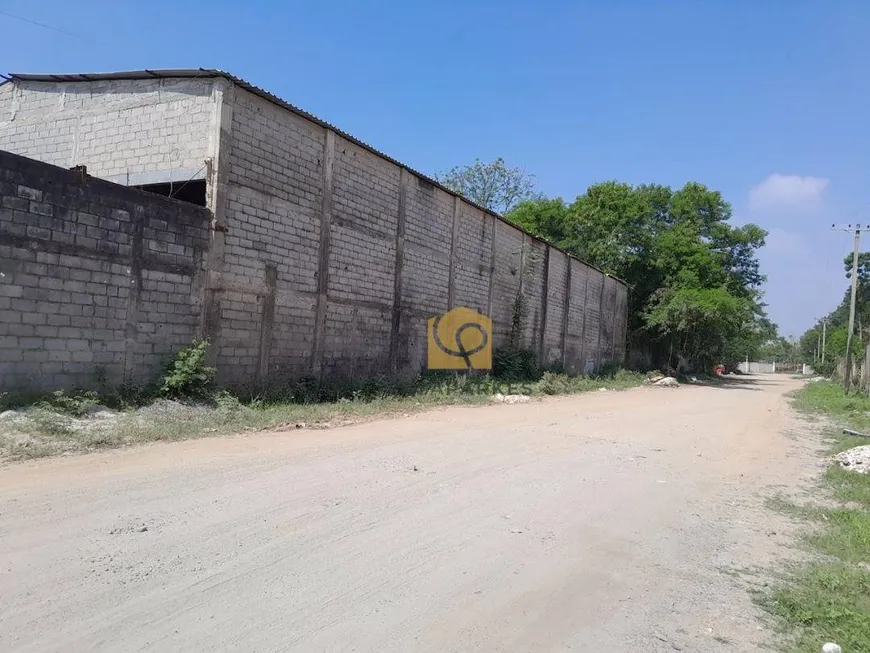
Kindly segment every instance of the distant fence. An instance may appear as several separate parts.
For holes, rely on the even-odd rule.
[[[808,365],[801,363],[790,363],[771,361],[772,362],[760,361],[746,361],[738,364],[738,371],[749,374],[769,374],[778,373],[807,374],[811,371]]]
[[[738,366],[738,371],[749,374],[755,373],[768,374],[777,372],[777,366],[776,362],[756,362],[754,361],[750,362],[741,362]]]

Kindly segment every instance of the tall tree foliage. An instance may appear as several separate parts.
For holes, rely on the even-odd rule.
[[[503,158],[498,158],[488,164],[478,159],[471,165],[455,167],[448,171],[436,175],[436,179],[444,186],[486,209],[503,214],[515,208],[518,203],[534,197],[534,177],[519,168],[507,166]]]
[[[804,360],[821,359],[822,320],[827,321],[824,351],[826,367],[818,366],[820,370],[825,372],[841,358],[845,357],[851,296],[852,253],[848,253],[843,260],[845,276],[849,283],[838,306],[803,334],[799,341],[799,347]],[[859,254],[858,269],[858,283],[856,301],[856,319],[852,355],[854,360],[863,359],[864,345],[870,338],[870,252],[863,252]]]
[[[758,289],[763,280],[755,253],[764,243],[766,232],[756,225],[731,226],[731,206],[716,192],[694,181],[677,190],[657,184],[633,186],[618,181],[592,185],[570,205],[560,200],[529,200],[521,203],[506,217],[583,259],[626,281],[630,285],[629,329],[633,349],[646,352],[653,363],[675,367],[680,360],[690,367],[705,368],[728,357],[731,362],[751,354],[776,332],[765,316]]]

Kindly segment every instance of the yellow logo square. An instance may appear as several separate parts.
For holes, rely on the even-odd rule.
[[[492,322],[490,318],[466,307],[457,307],[446,313],[428,320],[428,369],[488,370],[492,368]]]

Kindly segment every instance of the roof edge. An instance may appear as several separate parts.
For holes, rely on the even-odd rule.
[[[200,69],[149,69],[103,73],[49,74],[8,73],[0,84],[17,81],[54,82],[81,82],[162,79],[209,79],[222,78],[276,105],[334,132],[347,140],[413,174],[445,192],[458,198],[485,213],[518,230],[533,239],[543,243],[567,256],[606,276],[616,280],[628,288],[631,286],[624,280],[570,253],[549,241],[529,231],[499,214],[478,204],[445,186],[438,181],[399,161],[330,123],[231,73],[218,69],[199,68]]]

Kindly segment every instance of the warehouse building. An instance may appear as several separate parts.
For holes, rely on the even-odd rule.
[[[543,362],[586,373],[625,356],[627,286],[538,239],[329,124],[232,75],[217,70],[175,70],[83,75],[12,75],[0,87],[0,150],[79,173],[90,190],[76,191],[59,170],[45,174],[73,193],[108,193],[113,199],[93,215],[40,185],[38,170],[9,156],[0,226],[1,298],[47,318],[32,318],[42,334],[21,345],[26,327],[21,316],[0,317],[10,347],[0,347],[0,365],[13,347],[15,371],[34,377],[50,369],[56,384],[98,366],[111,379],[142,380],[156,373],[159,361],[197,335],[210,336],[223,383],[276,382],[306,376],[359,377],[377,374],[415,374],[426,366],[426,319],[461,305],[492,317],[496,347],[513,334]],[[101,317],[84,309],[74,324],[49,325],[48,315],[59,314],[62,296],[43,292],[34,277],[60,277],[66,289],[65,269],[79,266],[90,271],[79,294],[100,293],[97,283],[126,286],[116,294],[116,310]],[[67,339],[77,342],[78,360],[48,360],[28,353],[59,346]],[[136,189],[125,199],[107,185],[93,187],[93,178]],[[41,217],[54,221],[38,233],[31,228]],[[141,191],[173,198],[152,203]],[[120,247],[106,249],[114,230]],[[187,213],[178,202],[196,205]]]

